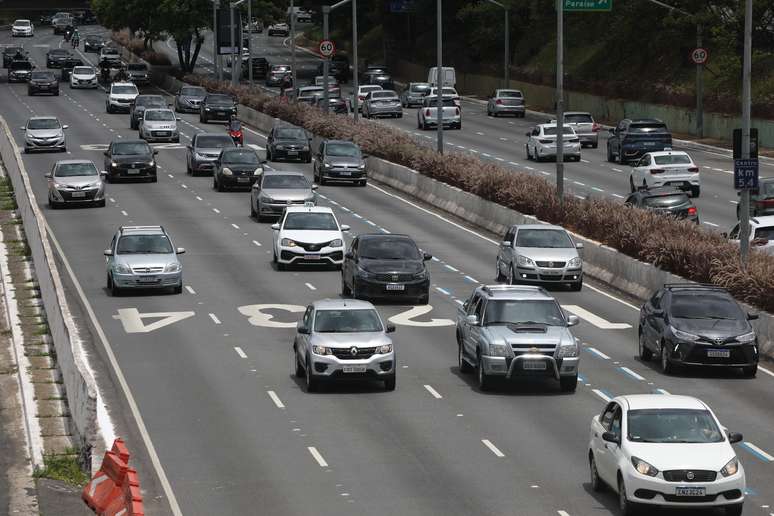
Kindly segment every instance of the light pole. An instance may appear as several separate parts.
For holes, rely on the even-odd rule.
[[[330,12],[351,2],[352,3],[353,29],[353,74],[353,86],[354,90],[353,97],[353,105],[354,121],[357,122],[358,117],[357,115],[358,103],[357,94],[358,86],[357,47],[357,19],[356,0],[341,0],[335,4],[322,6],[323,20],[323,40],[329,40],[329,18]],[[329,90],[330,58],[324,56],[323,63],[323,109],[326,114],[329,110]]]
[[[235,45],[235,26],[234,11],[236,7],[246,0],[237,0],[239,1],[229,3],[230,9],[230,26],[231,66],[231,82],[234,87],[239,84],[239,77],[241,74],[241,40],[239,43],[238,49]],[[241,22],[241,15],[240,17],[240,24]]]
[[[218,81],[222,80],[222,71],[219,65],[218,43],[218,36],[217,13],[220,6],[219,0],[213,0],[213,64],[215,68],[216,77]]]
[[[437,152],[443,155],[443,93],[443,79],[444,73],[442,63],[442,0],[437,0],[437,69],[436,77],[437,99]]]
[[[496,0],[487,0],[491,3],[504,9],[504,82],[503,87],[508,89],[509,83],[510,45],[509,22],[509,8],[502,3]]]
[[[353,119],[356,123],[358,120],[358,98],[357,93],[359,88],[358,67],[358,40],[357,17],[357,0],[352,0],[352,34],[353,56]]]
[[[327,114],[329,111],[329,93],[328,89],[329,85],[329,80],[330,58],[324,55],[323,60],[323,86],[324,90],[323,95],[323,111]],[[329,15],[332,7],[328,5],[322,6],[323,20],[323,40],[329,40]],[[340,3],[335,5],[342,4]]]
[[[252,89],[254,85],[253,77],[252,44],[252,37],[251,22],[252,24],[251,5],[253,0],[248,0],[247,9],[247,17],[248,39],[248,71],[249,87]]]
[[[295,25],[296,13],[295,11],[294,0],[290,0],[290,17],[291,39],[291,64],[292,86],[294,91],[296,91],[297,85],[296,56],[296,50]]]
[[[751,100],[751,55],[752,21],[752,0],[745,0],[745,7],[743,70],[742,113],[742,125],[741,158],[748,161],[750,157]],[[740,255],[742,268],[746,270],[749,254],[749,247],[750,225],[749,216],[750,192],[749,188],[744,188],[741,193],[740,210]]]
[[[563,137],[564,120],[563,77],[563,0],[556,0],[557,22],[556,79],[556,118],[557,122],[556,151],[556,188],[559,204],[562,205],[564,198],[564,188]]]

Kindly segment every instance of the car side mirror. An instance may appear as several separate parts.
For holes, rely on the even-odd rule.
[[[301,324],[300,323],[297,327],[297,333],[307,335],[311,333],[309,328]]]
[[[427,261],[432,259],[433,258],[432,254],[425,252],[423,254],[423,261]]]
[[[607,442],[618,444],[620,444],[620,440],[616,434],[612,432],[604,432],[602,435],[602,439]]]
[[[748,313],[747,315],[747,319],[750,320],[758,320],[759,318],[759,314]]]
[[[348,259],[354,259],[354,255],[353,252],[349,251],[347,251],[344,256]]]
[[[734,432],[729,432],[728,435],[729,443],[734,444],[742,441],[744,436],[740,433]]]
[[[466,316],[466,322],[471,325],[473,326],[477,326],[479,324],[479,320],[477,315],[473,314]]]
[[[103,179],[104,178],[108,176],[108,172],[103,170],[104,171],[100,171],[100,175]]]
[[[580,321],[577,315],[569,315],[567,318],[567,326],[574,326],[578,325]]]
[[[176,121],[180,121],[183,119],[180,117],[176,117]]]
[[[664,313],[663,309],[657,308],[652,310],[652,314],[658,316],[660,316],[664,314]]]
[[[103,152],[104,156],[109,156],[109,152],[107,150]]]
[[[511,247],[512,243],[512,241],[508,240],[503,240],[501,243],[502,246],[507,247]]]
[[[271,229],[275,231],[279,231],[280,229],[280,225],[279,223],[275,223],[271,225]]]
[[[69,128],[69,125],[64,125],[63,124],[62,129],[66,129],[65,130]]]
[[[158,155],[158,150],[153,150],[153,155],[155,155],[153,156]]]
[[[396,326],[393,324],[389,323],[386,325],[385,332],[388,333],[392,333],[396,331]]]
[[[342,232],[345,232],[350,231],[351,227],[348,225],[341,225],[340,228]]]
[[[362,159],[366,159],[370,158],[370,155],[368,154],[362,154]]]
[[[113,251],[111,249],[107,249],[102,253],[106,256],[113,256]]]
[[[50,179],[54,176],[50,173],[46,173],[45,176],[45,178]]]
[[[311,189],[313,190],[317,190],[319,187],[320,186],[316,184],[312,184]]]
[[[176,254],[185,254],[186,251],[185,248],[181,247],[178,247],[176,250]]]
[[[25,131],[26,129],[27,128],[23,126],[19,128],[20,130]]]

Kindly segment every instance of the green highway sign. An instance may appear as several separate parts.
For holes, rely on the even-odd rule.
[[[563,11],[584,11],[588,12],[601,11],[612,11],[612,4],[613,0],[563,0]]]

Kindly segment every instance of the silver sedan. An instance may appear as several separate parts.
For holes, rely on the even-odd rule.
[[[497,89],[489,97],[487,105],[487,115],[496,117],[502,114],[511,114],[523,118],[526,111],[524,97],[522,92],[518,90],[508,89]]]
[[[402,108],[400,99],[395,91],[390,90],[371,91],[366,97],[362,108],[363,118],[389,117],[402,118]]]
[[[93,162],[88,160],[62,160],[55,163],[51,172],[45,175],[48,181],[48,203],[51,208],[57,208],[67,204],[89,204],[101,207],[105,207],[105,182],[106,172],[99,172]]]

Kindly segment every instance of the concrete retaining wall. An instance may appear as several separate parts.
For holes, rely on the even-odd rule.
[[[630,117],[662,119],[674,133],[695,134],[695,110],[666,105],[646,103],[619,99],[610,99],[586,93],[565,91],[565,110],[590,111],[598,121],[615,124],[621,119]],[[529,109],[552,113],[555,105],[555,91],[553,87],[528,83],[516,80],[510,80],[510,87],[523,90]],[[462,94],[486,97],[495,89],[502,87],[502,78],[476,74],[461,73],[458,69],[457,74],[457,88]],[[704,112],[704,137],[730,141],[733,129],[742,126],[740,117],[710,112]],[[427,77],[427,68],[413,63],[398,60],[396,64],[396,75],[407,81],[424,81]],[[760,145],[764,147],[774,147],[774,120],[752,119],[752,127],[758,128]]]
[[[49,326],[57,356],[57,362],[63,378],[73,425],[73,435],[81,446],[90,447],[95,444],[97,436],[97,389],[95,380],[87,368],[85,353],[66,299],[62,282],[48,236],[48,228],[35,199],[22,159],[13,143],[13,135],[4,118],[0,117],[0,155],[13,185],[19,214],[23,222]]]

